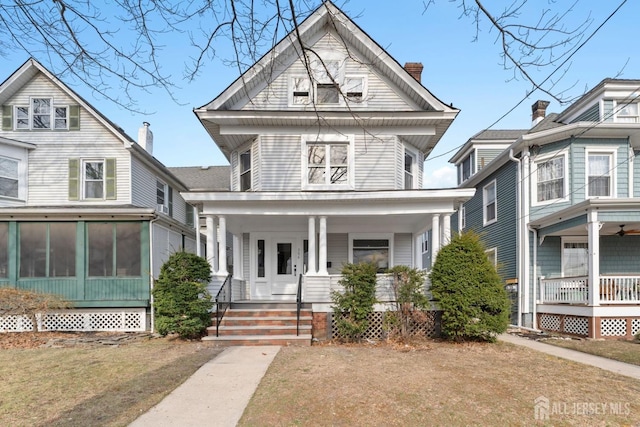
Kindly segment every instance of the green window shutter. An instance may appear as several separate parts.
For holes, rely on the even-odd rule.
[[[80,128],[80,106],[78,105],[71,105],[69,108],[69,130],[79,130]]]
[[[186,221],[185,221],[187,225],[193,227],[194,225],[194,207],[190,205],[187,203],[185,203],[186,215]]]
[[[2,108],[2,130],[8,131],[13,130],[13,119],[12,115],[13,111],[13,107],[10,105],[3,105]]]
[[[79,200],[80,194],[80,160],[77,158],[70,158],[68,165],[69,172],[68,193],[68,197],[70,201]]]
[[[105,175],[106,183],[106,200],[114,200],[117,198],[116,183],[116,158],[107,158],[105,164],[106,162],[106,177]]]
[[[172,187],[168,186],[167,185],[168,191],[168,202],[169,216],[173,217],[173,192]]]

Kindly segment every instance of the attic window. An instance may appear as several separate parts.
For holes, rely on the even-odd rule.
[[[347,98],[351,101],[363,101],[364,83],[364,77],[347,77],[345,79],[344,90]]]
[[[318,83],[317,86],[317,104],[339,104],[339,95],[340,91],[338,85],[333,83],[324,84]]]
[[[292,102],[294,104],[305,104],[309,103],[310,99],[310,95],[309,91],[310,85],[309,79],[304,77],[294,77],[292,80],[292,93],[293,97]]]

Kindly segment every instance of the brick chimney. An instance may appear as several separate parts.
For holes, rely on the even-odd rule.
[[[138,135],[138,144],[143,148],[150,154],[153,155],[153,133],[149,130],[150,123],[146,122],[143,122],[143,127],[139,128]]]
[[[532,106],[532,127],[534,126],[544,119],[546,115],[546,110],[550,102],[542,100],[537,100]]]
[[[423,64],[418,62],[408,62],[404,64],[404,69],[410,74],[419,82],[421,82],[421,76],[423,69]]]

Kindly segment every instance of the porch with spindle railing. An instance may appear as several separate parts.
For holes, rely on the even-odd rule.
[[[545,278],[540,280],[539,297],[541,304],[580,304],[589,305],[589,281],[587,276],[579,277]],[[601,275],[597,285],[598,287],[594,298],[593,305],[606,304],[640,304],[640,275]]]

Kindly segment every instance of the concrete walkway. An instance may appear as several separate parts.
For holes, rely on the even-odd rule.
[[[584,353],[577,351],[556,346],[538,341],[507,333],[499,336],[498,339],[502,341],[526,347],[558,357],[593,366],[613,372],[618,374],[637,379],[640,379],[640,366],[630,364]]]
[[[244,347],[229,347],[216,357],[204,365],[180,386],[167,396],[157,405],[129,425],[133,427],[172,427],[205,426],[217,427],[236,426],[243,413],[245,408],[269,366],[281,348],[277,346],[248,346]]]

